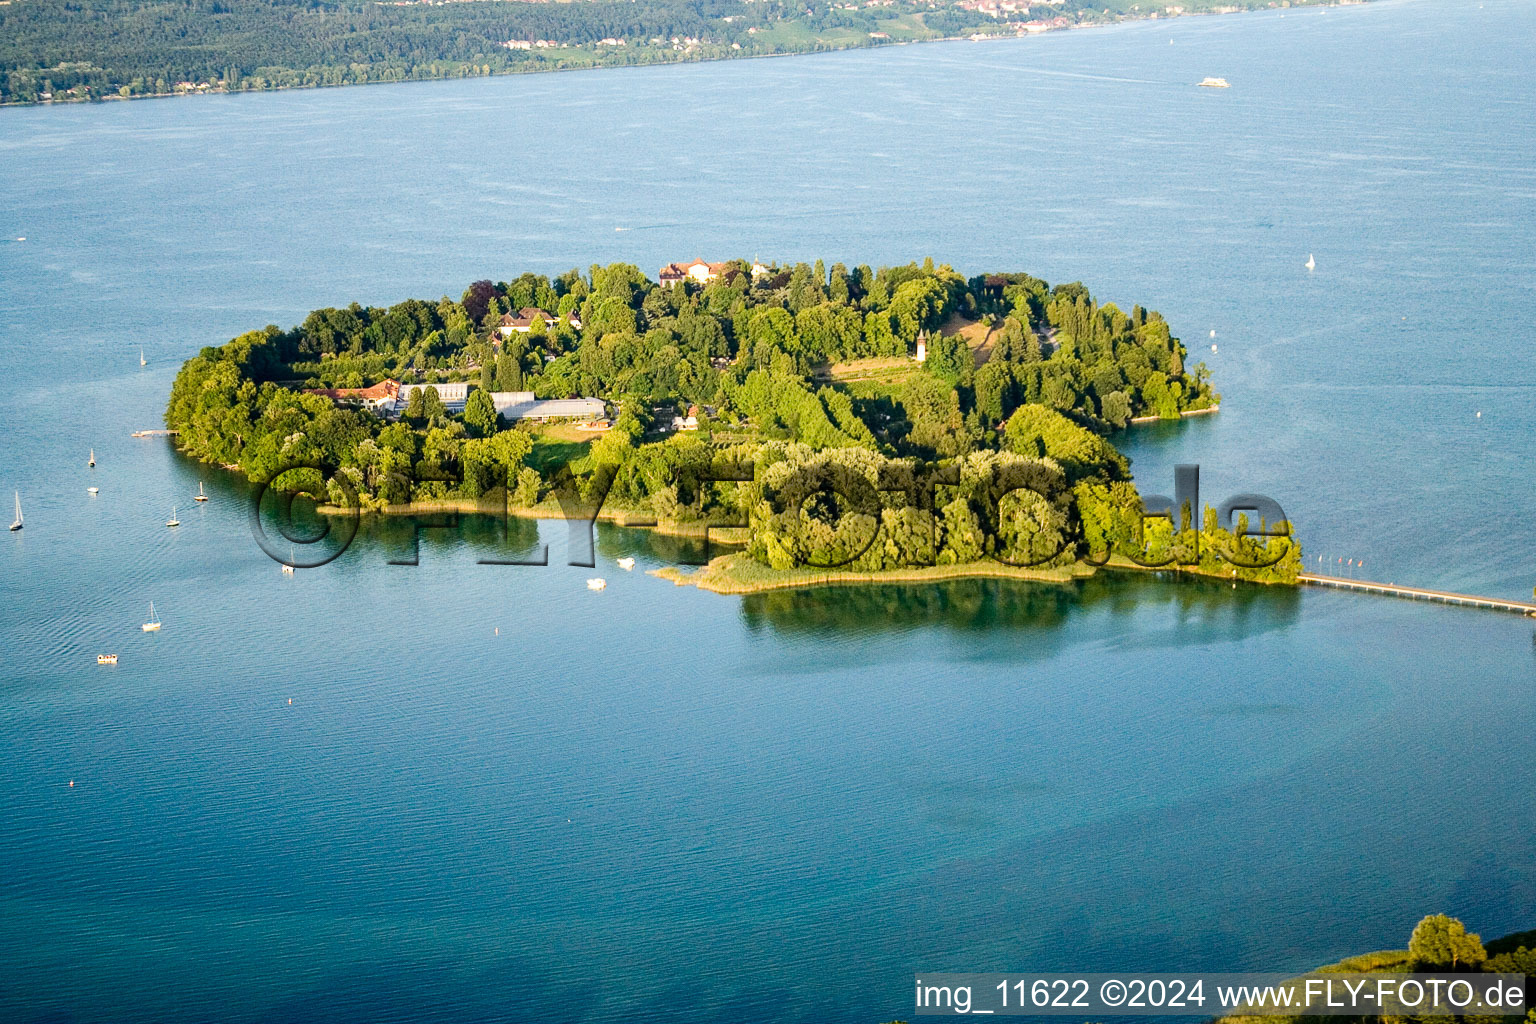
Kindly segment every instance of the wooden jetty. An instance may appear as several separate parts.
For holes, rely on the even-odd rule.
[[[174,436],[180,433],[176,430],[170,429],[148,429],[144,430],[134,431],[131,436],[136,438],[162,436]]]
[[[1304,573],[1297,576],[1298,582],[1311,585],[1358,591],[1419,600],[1425,600],[1536,616],[1536,603],[1472,595],[1362,580]]]

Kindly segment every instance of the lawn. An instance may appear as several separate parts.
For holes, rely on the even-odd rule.
[[[595,434],[577,430],[573,424],[550,424],[536,428],[533,432],[533,449],[525,462],[542,474],[566,464],[585,455]]]

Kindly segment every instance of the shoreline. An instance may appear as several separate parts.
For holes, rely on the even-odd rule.
[[[1171,423],[1187,418],[1214,414],[1220,411],[1220,403],[1206,408],[1194,410],[1186,410],[1179,413],[1178,417],[1172,418],[1167,418],[1159,416],[1150,416],[1134,417],[1127,421],[1127,426],[1162,422]]]
[[[1242,582],[1264,586],[1300,586],[1276,581],[1239,580],[1185,566],[1144,567],[1116,555],[1101,567],[1080,561],[1052,569],[1036,569],[1012,566],[994,560],[873,572],[848,572],[808,569],[780,571],[768,568],[739,553],[719,556],[690,572],[671,566],[646,571],[648,575],[671,581],[677,586],[694,586],[703,591],[730,596],[740,596],[781,590],[828,586],[941,582],[969,578],[999,578],[1060,585],[1094,577],[1101,570],[1180,574],[1233,583]]]
[[[737,596],[770,591],[825,586],[940,582],[968,578],[999,578],[1059,584],[1090,578],[1101,570],[1193,576],[1221,582],[1300,588],[1304,581],[1252,579],[1201,570],[1198,565],[1143,566],[1121,555],[1112,555],[1102,566],[1080,561],[1048,569],[1020,567],[992,560],[887,570],[847,572],[815,569],[775,570],[747,558],[743,550],[748,540],[745,526],[656,520],[649,512],[622,509],[601,509],[592,520],[628,529],[648,530],[662,536],[698,539],[733,550],[691,570],[673,565],[645,571],[648,575],[718,594]],[[436,514],[461,514],[516,517],[525,519],[583,521],[566,515],[558,505],[543,503],[534,507],[488,506],[469,499],[443,499],[359,510],[361,514],[391,517]],[[346,515],[347,509],[330,505],[316,507],[321,515]]]
[[[628,64],[595,64],[576,67],[553,67],[522,70],[509,69],[470,75],[444,75],[400,80],[278,86],[256,90],[213,88],[122,96],[114,94],[92,97],[0,102],[0,109],[56,106],[211,96],[255,95],[269,93],[459,81],[529,75],[623,70],[788,57],[801,57],[898,47],[960,42],[983,42],[1034,38],[1065,32],[1106,28],[1151,21],[1171,21],[1189,18],[1221,17],[1270,11],[1266,6],[1240,9],[1187,12],[1172,15],[1155,12],[1147,15],[1123,16],[1114,21],[1082,23],[1038,32],[986,35],[976,39],[971,35],[942,36],[929,39],[839,45],[775,53],[727,54],[707,57],[666,59]],[[1372,0],[1326,0],[1326,2],[1296,3],[1285,10],[1360,6]]]

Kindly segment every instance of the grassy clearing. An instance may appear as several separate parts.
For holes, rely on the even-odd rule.
[[[576,430],[575,426],[570,424],[553,424],[539,427],[533,434],[533,448],[525,463],[543,474],[566,464],[585,455],[595,434]]]
[[[817,381],[841,384],[871,381],[898,385],[920,370],[920,365],[910,359],[901,357],[877,357],[836,363],[817,371],[815,376]]]

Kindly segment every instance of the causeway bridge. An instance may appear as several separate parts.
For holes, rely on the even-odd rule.
[[[1298,576],[1298,582],[1310,585],[1380,594],[1389,596],[1482,608],[1528,615],[1536,617],[1536,603],[1530,602],[1462,594],[1451,592],[1339,577],[1303,573]]]

